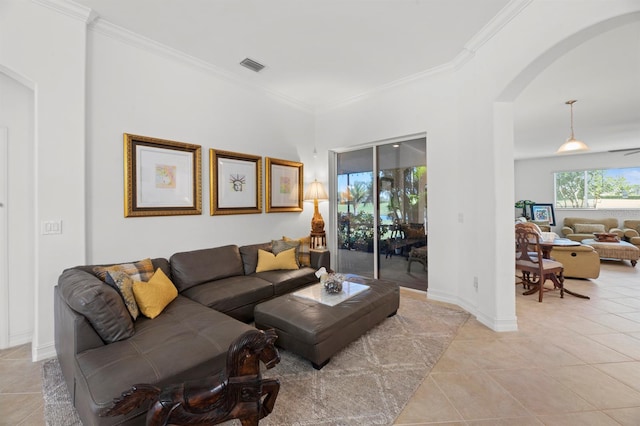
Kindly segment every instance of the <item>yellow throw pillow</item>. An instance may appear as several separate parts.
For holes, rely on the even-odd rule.
[[[177,298],[178,292],[175,286],[162,270],[159,267],[148,282],[134,281],[133,286],[133,292],[139,309],[142,314],[152,319],[158,316],[170,302]]]
[[[296,249],[292,247],[291,249],[282,251],[276,255],[270,252],[258,248],[258,261],[256,269],[256,272],[260,272],[276,270],[290,270],[299,269],[296,259],[295,253]]]
[[[288,236],[283,236],[283,241],[287,242],[291,241],[300,243],[298,250],[298,263],[302,266],[311,266],[310,255],[310,236],[302,237],[297,239],[286,237]]]

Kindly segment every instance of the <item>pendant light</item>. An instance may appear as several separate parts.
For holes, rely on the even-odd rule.
[[[575,139],[574,135],[573,122],[573,104],[578,100],[570,100],[564,103],[570,105],[571,115],[571,132],[570,136],[559,148],[556,152],[556,154],[567,154],[572,153],[589,151],[589,147],[583,142]]]

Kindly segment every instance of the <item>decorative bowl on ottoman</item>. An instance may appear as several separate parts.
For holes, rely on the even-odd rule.
[[[618,234],[610,233],[594,233],[595,239],[596,241],[600,242],[604,242],[615,243],[620,241],[617,235]]]
[[[342,274],[334,273],[328,273],[330,274],[325,274],[320,277],[320,281],[323,285],[325,290],[327,293],[336,294],[342,292],[342,284],[346,277]]]

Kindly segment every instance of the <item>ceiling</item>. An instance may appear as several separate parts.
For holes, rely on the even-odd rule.
[[[136,0],[75,0],[80,4],[91,8],[100,20],[116,25],[184,53],[242,81],[258,86],[312,109],[325,107],[453,62],[476,42],[479,35],[509,19],[507,11],[520,1],[498,0]],[[569,135],[569,107],[563,103],[569,99],[577,99],[574,109],[576,137],[584,141],[595,151],[640,146],[640,24],[628,24],[592,39],[558,60],[544,71],[524,91],[515,102],[516,159],[550,156]],[[238,64],[247,56],[267,67],[257,74]]]

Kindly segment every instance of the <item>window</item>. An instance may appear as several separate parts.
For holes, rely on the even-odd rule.
[[[604,169],[563,172],[554,173],[555,183],[555,204],[558,209],[568,208],[577,209],[640,209],[640,167],[636,168]]]

